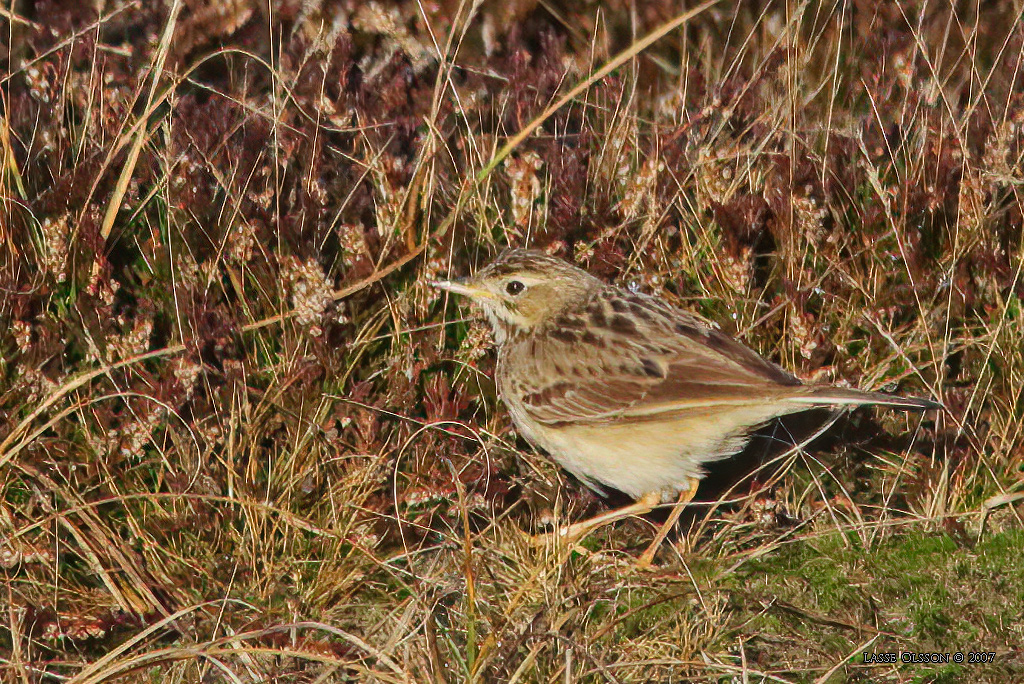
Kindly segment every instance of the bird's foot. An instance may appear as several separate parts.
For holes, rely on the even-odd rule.
[[[575,546],[587,536],[598,529],[607,525],[629,517],[640,516],[650,512],[660,501],[660,493],[652,493],[646,495],[632,504],[606,512],[589,519],[561,527],[553,531],[530,537],[530,545],[535,546],[546,546],[557,540],[557,543],[571,546]]]
[[[664,524],[660,528],[654,540],[638,560],[636,564],[638,569],[645,570],[652,566],[655,555],[668,534],[676,524],[684,508],[693,498],[696,493],[699,483],[699,479],[690,477],[689,482],[689,488],[680,494],[677,501]]]

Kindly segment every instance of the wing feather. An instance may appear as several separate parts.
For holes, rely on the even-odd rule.
[[[799,393],[800,380],[691,314],[670,307],[650,297],[606,291],[596,294],[583,312],[575,315],[562,314],[554,322],[558,334],[545,331],[509,352],[520,357],[514,362],[533,371],[517,376],[509,388],[532,419],[548,425],[603,422],[625,417],[654,418],[721,405],[744,405],[778,396],[782,392]]]

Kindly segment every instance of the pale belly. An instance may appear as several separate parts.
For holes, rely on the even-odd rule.
[[[664,502],[674,501],[681,492],[688,489],[691,478],[703,478],[703,464],[730,456],[741,450],[746,442],[748,427],[772,419],[779,411],[761,406],[736,407],[728,411],[696,411],[681,415],[645,421],[586,423],[548,427],[529,419],[522,410],[508,402],[509,409],[520,433],[529,441],[546,450],[555,461],[593,488],[612,487],[638,499],[649,493],[658,492]]]

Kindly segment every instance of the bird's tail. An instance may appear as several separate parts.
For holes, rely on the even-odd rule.
[[[876,405],[911,411],[924,411],[944,408],[943,404],[927,399],[902,397],[876,392],[828,386],[822,387],[808,387],[806,392],[791,398],[792,402],[814,406],[847,406]]]

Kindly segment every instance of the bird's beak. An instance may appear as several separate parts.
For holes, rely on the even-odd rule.
[[[458,281],[436,281],[429,283],[434,287],[477,300],[484,299],[494,299],[493,295],[489,291],[473,285],[471,281],[460,280]]]

